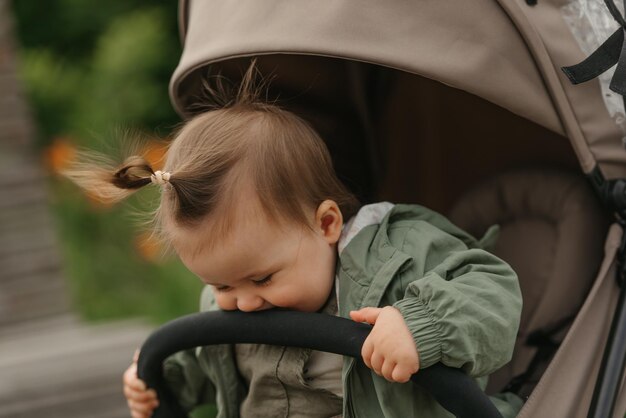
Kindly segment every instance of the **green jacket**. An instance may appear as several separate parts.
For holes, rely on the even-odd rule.
[[[483,388],[486,383],[486,376],[510,360],[519,323],[522,303],[520,290],[516,275],[506,263],[482,249],[478,241],[452,224],[442,216],[419,205],[396,205],[378,225],[367,226],[352,239],[339,258],[337,268],[339,304],[339,315],[348,318],[349,311],[369,306],[394,306],[399,309],[413,335],[419,353],[421,369],[438,362],[462,369],[471,376],[476,377]],[[189,408],[202,403],[216,402],[220,418],[238,417],[238,406],[245,396],[245,387],[236,369],[232,347],[224,345],[200,348],[175,355],[166,362],[165,375],[184,406]],[[426,393],[415,385],[388,382],[351,358],[344,359],[343,373],[345,418],[414,417],[435,418],[451,416]],[[510,398],[506,401],[493,399],[505,417],[514,416],[521,405],[518,399]],[[208,292],[203,292],[202,310],[218,309]]]

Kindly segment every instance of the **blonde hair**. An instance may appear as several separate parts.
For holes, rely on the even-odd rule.
[[[328,199],[336,201],[346,219],[356,212],[358,201],[337,178],[326,146],[315,130],[305,121],[293,113],[259,99],[261,89],[254,84],[255,71],[254,62],[246,72],[234,98],[226,98],[228,92],[222,88],[209,91],[221,106],[197,115],[182,126],[169,146],[163,170],[169,177],[163,188],[160,204],[155,217],[157,230],[165,231],[164,225],[195,227],[219,209],[219,228],[222,236],[230,230],[232,220],[229,216],[236,196],[235,188],[245,180],[250,180],[265,214],[271,219],[283,218],[310,227],[310,215],[306,213]],[[114,202],[153,182],[155,171],[144,157],[136,155],[126,158],[121,165],[115,166],[103,156],[90,153],[82,155],[79,163],[64,174],[101,199]],[[166,241],[172,239],[165,234]]]

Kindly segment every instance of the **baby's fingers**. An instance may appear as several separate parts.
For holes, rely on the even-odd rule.
[[[371,366],[370,368],[379,375],[382,375],[382,368],[385,360],[383,356],[377,351],[374,351],[373,355],[372,353],[370,364],[371,362]]]
[[[376,321],[382,309],[380,308],[367,307],[361,309],[357,311],[350,311],[350,318],[357,322],[365,322],[371,324],[375,324]]]
[[[396,364],[391,374],[390,380],[397,382],[402,383],[408,382],[413,374],[418,371],[413,369],[402,365]]]
[[[157,395],[155,391],[151,389],[144,391],[138,391],[128,386],[124,386],[124,394],[127,400],[132,401],[145,403],[147,402],[152,403],[157,402]]]
[[[395,381],[393,378],[393,372],[396,367],[396,363],[393,361],[389,360],[385,360],[385,361],[382,366],[381,371],[382,376],[389,381]]]
[[[158,403],[157,394],[153,389],[148,389],[143,381],[136,376],[136,365],[133,363],[125,372],[123,378],[123,388],[124,394],[128,401],[147,403]]]
[[[364,343],[362,348],[361,353],[363,360],[367,367],[371,369],[371,358],[373,353],[374,347],[373,345],[368,338]]]
[[[142,380],[137,377],[137,368],[134,362],[124,373],[123,377],[123,381],[125,386],[129,386],[135,390],[141,391],[145,391],[147,388],[145,384]]]
[[[131,400],[127,401],[129,407],[133,412],[137,412],[142,414],[151,415],[154,410],[158,405],[158,403],[156,400],[148,402],[139,402]]]
[[[149,418],[152,416],[152,412],[153,411],[143,412],[136,410],[132,410],[131,408],[131,417],[134,418]]]

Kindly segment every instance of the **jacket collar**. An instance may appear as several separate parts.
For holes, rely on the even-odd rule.
[[[400,269],[413,259],[392,245],[389,238],[388,231],[393,214],[396,211],[394,207],[383,219],[380,224],[367,226],[358,233],[340,255],[337,267],[337,272],[339,279],[339,315],[343,317],[349,317],[349,311],[369,306],[378,307],[390,282]]]

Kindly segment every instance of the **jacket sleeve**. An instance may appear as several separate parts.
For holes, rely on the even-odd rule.
[[[423,223],[407,232],[402,245],[402,251],[413,257],[413,262],[401,273],[400,278],[403,282],[404,297],[393,304],[402,314],[413,336],[419,355],[421,369],[440,362],[452,367],[461,368],[472,377],[483,376],[494,371],[510,361],[520,320],[522,301],[517,277],[509,265],[494,255],[477,248],[468,248],[463,241],[429,224]]]
[[[195,352],[195,348],[190,350],[182,351],[171,356],[164,361],[164,376],[170,388],[184,409],[190,411],[194,408],[202,404],[215,403],[215,388],[213,384],[202,371],[199,364]]]

